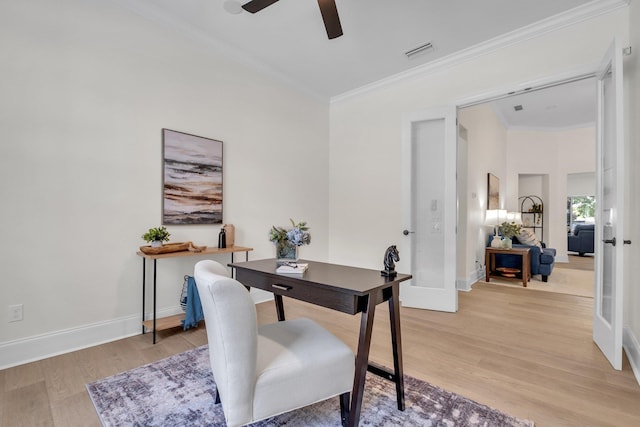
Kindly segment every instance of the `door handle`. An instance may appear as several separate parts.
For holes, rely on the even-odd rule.
[[[631,244],[631,240],[623,240],[623,244]]]
[[[603,240],[603,241],[606,245],[607,243],[609,244],[613,244],[611,245],[616,246],[616,238],[614,237],[611,239]]]
[[[403,235],[407,236],[407,235],[415,233],[414,231],[410,231],[405,229],[405,230],[402,231]]]

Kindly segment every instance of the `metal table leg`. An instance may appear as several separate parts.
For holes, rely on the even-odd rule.
[[[153,268],[153,344],[157,343],[156,342],[156,275],[157,259],[154,259]]]
[[[146,321],[145,320],[145,302],[146,294],[145,296],[146,284],[146,258],[143,257],[142,260],[143,271],[142,278],[142,322]],[[145,334],[145,327],[143,323],[142,326],[142,334]]]

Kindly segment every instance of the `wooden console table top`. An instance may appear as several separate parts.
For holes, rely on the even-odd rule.
[[[179,257],[194,256],[212,254],[218,254],[238,252],[246,252],[251,251],[254,249],[249,247],[235,246],[231,246],[226,248],[208,247],[200,252],[188,251],[189,250],[157,254],[146,254],[141,251],[136,252],[137,255],[148,259],[157,259]]]

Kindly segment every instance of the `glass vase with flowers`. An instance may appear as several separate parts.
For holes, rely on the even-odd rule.
[[[298,247],[304,245],[309,244],[311,240],[311,236],[306,222],[302,221],[297,223],[291,219],[292,228],[286,229],[282,227],[272,226],[269,235],[269,240],[275,243],[276,251],[276,257],[278,264],[283,264],[289,262],[296,262],[298,259]]]
[[[502,248],[512,248],[512,237],[519,235],[522,227],[514,222],[506,222],[506,221],[501,224],[499,228],[500,232],[503,237],[502,242]]]

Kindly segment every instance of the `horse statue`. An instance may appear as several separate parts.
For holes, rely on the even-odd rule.
[[[392,278],[398,274],[395,270],[395,262],[400,260],[398,251],[396,245],[393,245],[388,247],[385,253],[384,258],[384,270],[381,271],[381,275]]]

